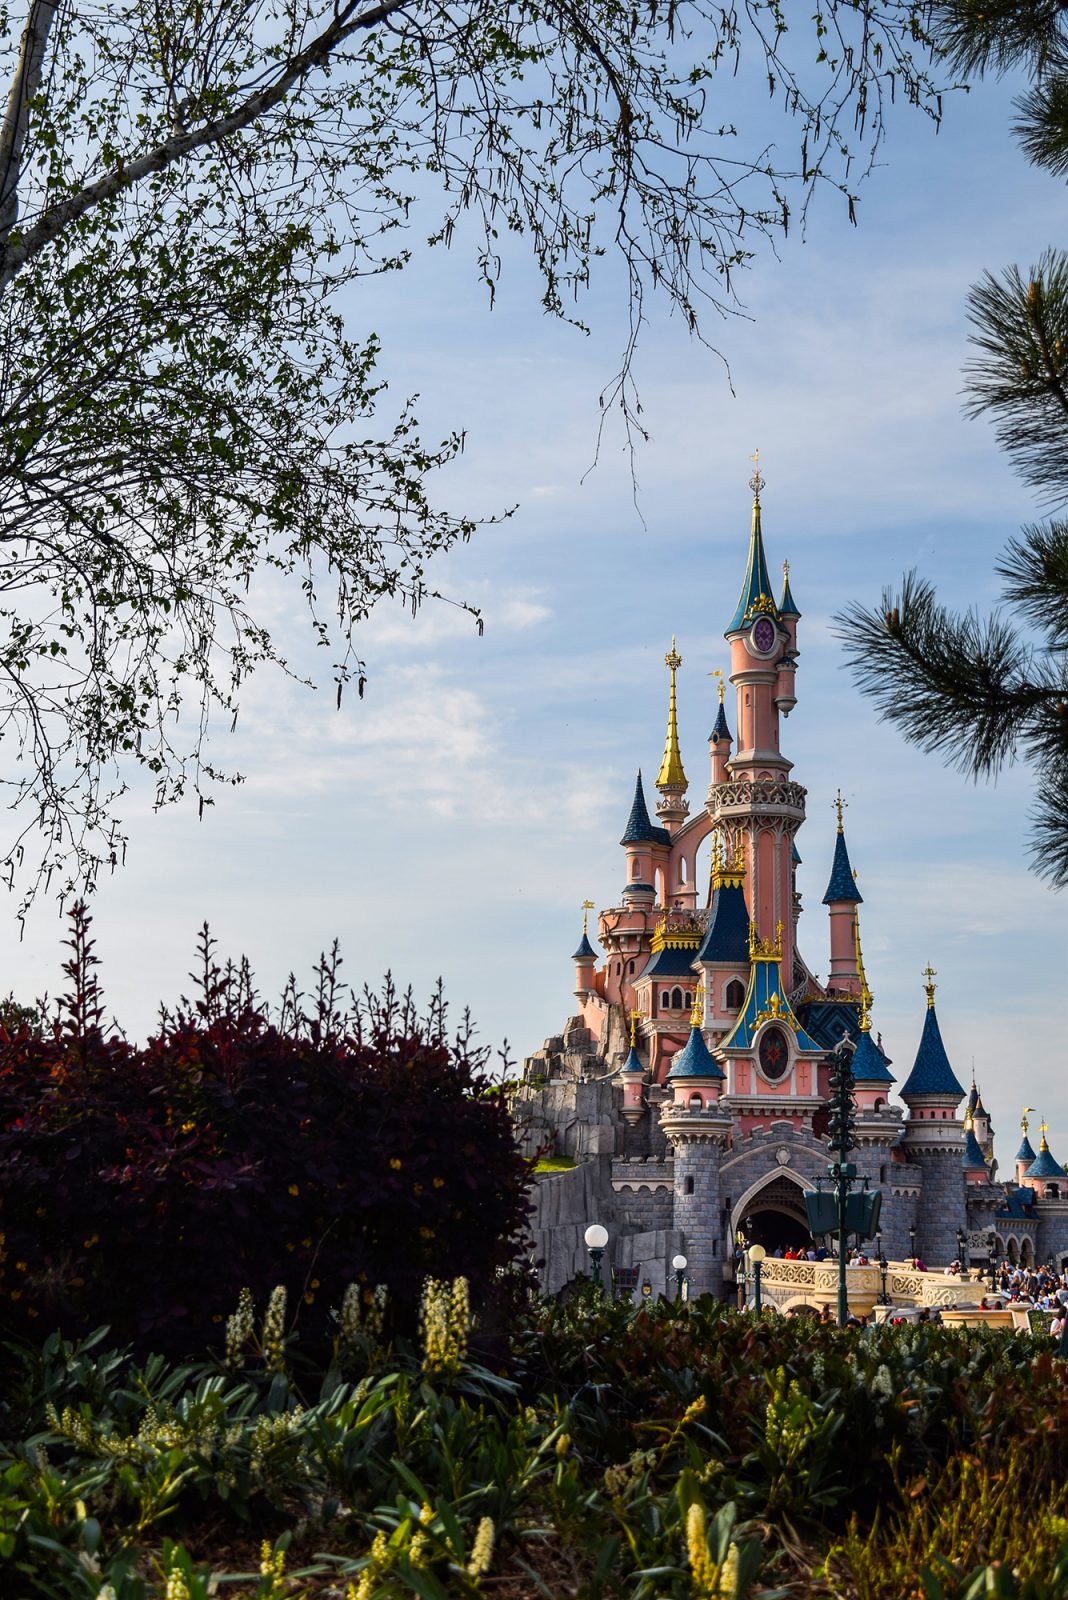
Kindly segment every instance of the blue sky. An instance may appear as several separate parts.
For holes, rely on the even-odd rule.
[[[914,564],[956,605],[987,608],[997,599],[993,563],[1006,538],[1038,512],[982,425],[960,416],[966,291],[983,269],[1030,262],[1059,238],[1056,183],[1031,171],[1008,138],[1008,93],[989,85],[951,101],[940,133],[914,115],[898,114],[852,228],[838,199],[817,202],[806,231],[759,261],[740,284],[747,314],[711,327],[725,364],[654,306],[636,365],[649,441],[637,453],[638,510],[623,437],[610,421],[596,466],[599,391],[612,375],[623,334],[621,284],[610,267],[586,308],[590,337],[543,317],[533,274],[515,254],[490,313],[466,243],[425,256],[403,277],[360,283],[345,306],[354,335],[378,330],[393,395],[418,391],[426,437],[465,428],[465,455],[442,477],[441,496],[455,507],[488,514],[518,502],[516,515],[441,562],[434,576],[442,590],[484,607],[484,638],[459,611],[432,605],[416,620],[380,611],[359,640],[371,672],[367,696],[335,710],[331,686],[312,694],[274,676],[251,685],[236,735],[215,737],[214,758],[247,776],[198,821],[193,808],[152,816],[142,792],[129,796],[129,861],[96,895],[96,931],[108,1000],[128,1032],[139,1036],[187,983],[197,928],[207,918],[226,953],[247,953],[267,994],[339,936],[350,981],[373,983],[387,968],[424,994],[440,973],[454,1006],[470,1005],[487,1043],[506,1037],[521,1058],[567,1020],[582,899],[613,905],[622,882],[619,840],[638,765],[652,778],[662,751],[667,687],[662,655],[678,635],[680,728],[693,805],[708,785],[706,737],[714,716],[713,668],[727,666],[723,630],[738,593],[748,536],[750,453],[760,447],[767,551],[774,571],[787,556],[800,611],[798,701],[783,740],[810,798],[801,836],[802,953],[825,976],[828,937],[820,903],[832,859],[835,789],[847,795],[847,839],[863,895],[862,928],[875,1017],[900,1083],[910,1068],[923,1019],[922,967],[936,968],[942,1033],[959,1078],[977,1074],[1009,1167],[1025,1101],[1047,1115],[1054,1154],[1068,1159],[1065,1035],[1068,905],[1027,873],[1024,836],[1034,777],[1023,768],[979,789],[904,744],[852,687],[829,619],[854,597],[870,602]],[[58,988],[61,931],[52,902],[40,903],[22,940],[4,930],[5,986],[23,997]],[[297,665],[311,660],[293,599],[268,589],[263,600]]]

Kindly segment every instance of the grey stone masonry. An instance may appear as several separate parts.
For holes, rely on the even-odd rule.
[[[719,1298],[723,1287],[721,1157],[730,1133],[730,1119],[712,1108],[691,1112],[666,1103],[661,1110],[661,1126],[674,1151],[674,1221],[683,1238],[683,1253],[687,1256],[690,1291],[694,1296],[709,1292]]]
[[[966,1188],[960,1146],[918,1145],[908,1152],[922,1173],[922,1208],[917,1217],[917,1253],[927,1264],[941,1266],[949,1263],[958,1255],[957,1229],[967,1230]]]

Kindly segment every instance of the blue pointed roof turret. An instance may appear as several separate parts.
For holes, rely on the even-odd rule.
[[[839,791],[838,801],[838,826],[831,875],[822,903],[826,905],[847,903],[858,904],[863,903],[863,898],[857,888],[853,874],[844,837],[842,818],[842,798]]]
[[[647,843],[670,845],[670,835],[666,829],[654,825],[650,819],[644,795],[640,768],[637,775],[633,800],[627,823],[620,844]]]
[[[800,618],[801,614],[794,601],[790,587],[789,576],[789,563],[784,561],[783,568],[783,589],[778,609],[781,616],[788,617]]]
[[[751,531],[746,572],[735,612],[726,630],[726,636],[746,628],[760,614],[770,615],[778,624],[779,616],[772,594],[772,588],[762,539],[761,522],[760,491],[764,485],[758,470],[750,484],[754,494]]]
[[[732,736],[726,719],[724,703],[720,701],[716,720],[712,731],[709,737],[711,742],[732,741]]]
[[[865,1029],[863,1025],[851,1065],[856,1083],[865,1085],[884,1084],[893,1084],[896,1080],[890,1072],[884,1056],[871,1037],[870,1029]]]
[[[1045,1180],[1054,1179],[1065,1179],[1068,1175],[1063,1166],[1057,1162],[1050,1152],[1046,1138],[1046,1125],[1043,1121],[1042,1126],[1042,1135],[1039,1153],[1027,1171],[1026,1177]]]
[[[645,1069],[637,1053],[635,1045],[632,1043],[627,1059],[620,1070],[621,1074],[639,1075],[644,1076]]]
[[[580,944],[574,953],[572,959],[575,961],[584,961],[592,959],[596,960],[596,953],[590,942],[587,932],[584,930]]]
[[[986,1161],[970,1120],[965,1125],[962,1163],[965,1170],[972,1171],[986,1171]]]
[[[689,1038],[683,1047],[675,1056],[666,1081],[683,1077],[723,1080],[725,1075],[709,1050],[699,1024],[693,1022]]]
[[[965,1097],[965,1090],[956,1078],[948,1059],[941,1036],[934,1004],[933,970],[928,966],[925,972],[928,1005],[920,1041],[912,1071],[901,1090],[901,1097],[906,1100],[911,1096],[938,1096],[958,1102]]]
[[[1036,1154],[1025,1132],[1023,1139],[1014,1159],[1015,1163],[1025,1162],[1029,1165],[1034,1162],[1036,1158]]]

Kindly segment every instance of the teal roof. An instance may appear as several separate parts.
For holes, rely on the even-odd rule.
[[[1043,1146],[1034,1162],[1027,1170],[1026,1177],[1030,1178],[1051,1179],[1062,1179],[1068,1176],[1064,1168],[1056,1161],[1047,1147]]]
[[[901,1090],[902,1097],[907,1099],[911,1095],[937,1095],[953,1099],[957,1102],[964,1098],[965,1092],[952,1070],[941,1037],[935,1009],[932,1004],[927,1010],[920,1042],[912,1070]]]
[[[709,1051],[699,1026],[693,1025],[687,1042],[675,1056],[670,1070],[667,1075],[667,1080],[686,1077],[713,1079],[724,1079],[724,1073]]]
[[[698,962],[722,962],[745,967],[749,962],[749,917],[742,887],[738,885],[722,885],[715,890],[706,933],[694,960]]]
[[[869,1031],[861,1031],[858,1043],[852,1061],[852,1070],[857,1084],[890,1084],[896,1081],[889,1071],[885,1058],[873,1040]]]
[[[863,904],[863,899],[856,886],[849,859],[843,832],[839,831],[836,836],[835,850],[830,879],[822,903],[827,905],[844,903]]]
[[[973,1129],[969,1127],[965,1129],[963,1155],[962,1159],[965,1170],[986,1170],[986,1161]]]
[[[587,933],[584,931],[580,944],[574,953],[572,959],[576,961],[582,961],[592,959],[596,959],[596,953],[589,940]]]
[[[644,795],[640,769],[639,769],[631,808],[624,834],[620,841],[621,845],[643,842],[670,845],[670,836],[665,828],[655,826],[650,820]]]
[[[731,741],[732,737],[727,723],[723,701],[720,702],[714,727],[709,737],[711,742],[717,743],[723,740]]]
[[[794,866],[802,864],[802,859],[797,849],[796,842],[791,842],[791,859]]]
[[[774,603],[762,538],[759,501],[755,501],[753,511],[753,517],[746,572],[736,610],[726,630],[727,635],[744,628],[759,614],[769,614],[778,623],[778,612]]]
[[[1030,1144],[1029,1140],[1025,1134],[1015,1157],[1015,1162],[1018,1163],[1023,1161],[1029,1164],[1033,1162],[1036,1158],[1036,1154]]]
[[[628,1056],[624,1064],[619,1071],[624,1074],[637,1074],[644,1075],[645,1069],[640,1059],[637,1054],[636,1047],[632,1045]]]
[[[779,612],[783,617],[790,616],[799,618],[801,614],[795,603],[791,592],[788,575],[784,573],[784,579],[782,595],[779,604]]]
[[[757,1023],[758,1013],[771,1012],[777,1015],[778,1020],[795,1034],[798,1050],[821,1053],[823,1049],[805,1030],[793,1012],[782,982],[781,964],[778,960],[755,957],[752,962],[749,985],[743,1007],[732,1031],[722,1043],[721,1048],[736,1050],[750,1048],[758,1029],[766,1018]],[[773,1003],[773,997],[777,997],[777,1008]]]

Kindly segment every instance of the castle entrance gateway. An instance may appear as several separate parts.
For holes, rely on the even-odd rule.
[[[769,1175],[764,1181],[753,1186],[734,1208],[731,1224],[733,1239],[743,1230],[749,1243],[759,1243],[770,1253],[779,1248],[803,1246],[807,1249],[812,1242],[808,1226],[803,1196],[807,1181],[791,1172],[780,1171]]]

